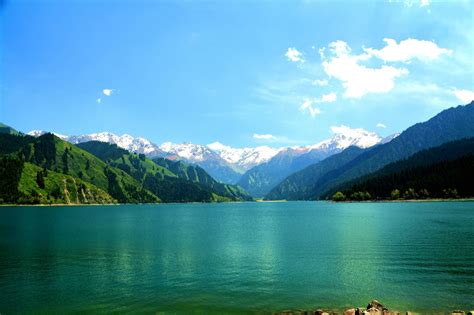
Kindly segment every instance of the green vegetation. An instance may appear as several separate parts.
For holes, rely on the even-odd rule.
[[[247,200],[252,200],[241,188],[217,182],[200,167],[188,165],[181,162],[162,161],[154,162],[142,154],[134,154],[110,144],[94,141],[77,145],[66,142],[51,134],[45,134],[37,138],[17,133],[0,133],[0,203],[41,204],[59,204],[122,203],[191,202],[213,202]]]
[[[2,123],[0,123],[0,134],[8,134],[19,135],[20,133],[16,130]]]
[[[301,157],[297,150],[289,149],[278,154],[267,162],[254,167],[246,172],[237,183],[253,196],[262,197],[266,195],[277,185],[289,175],[321,160],[327,156],[324,153],[316,151],[305,154]]]
[[[20,195],[15,203],[26,204],[96,204],[113,203],[117,201],[104,191],[91,184],[74,177],[52,171],[47,171],[31,163],[24,163],[24,167],[18,187]],[[42,177],[42,185],[38,184],[37,179]]]
[[[304,199],[314,199],[329,198],[334,191],[341,190],[340,187],[351,181],[375,172],[392,163],[403,160],[420,151],[436,147],[448,142],[474,137],[474,103],[471,104],[448,109],[440,113],[426,122],[416,124],[406,130],[391,142],[363,150],[351,157],[345,152],[351,148],[304,169],[289,176],[274,188],[265,198],[275,200],[285,199],[289,200]],[[425,163],[422,158],[419,163]],[[446,154],[450,152],[448,148]],[[455,154],[457,150],[451,152]]]
[[[421,151],[408,158],[390,164],[376,172],[355,179],[338,186],[326,194],[326,198],[336,191],[343,191],[350,197],[357,192],[368,192],[373,199],[389,199],[393,200],[404,199],[453,198],[474,196],[466,186],[470,186],[466,177],[472,168],[468,165],[462,170],[462,164],[474,155],[474,138],[469,138],[456,141],[449,142],[437,147]],[[461,187],[461,195],[456,187]],[[357,200],[355,197],[350,200]]]
[[[18,190],[18,186],[23,170],[24,166],[24,162],[18,158],[6,157],[0,157],[0,202],[13,203],[17,201],[20,196],[20,191]]]
[[[196,165],[190,165],[180,161],[173,161],[162,158],[154,158],[153,162],[168,169],[182,179],[196,183],[209,189],[214,192],[214,201],[221,200],[219,201],[234,200],[245,200],[249,201],[253,199],[248,195],[244,189],[236,185],[225,184],[217,181],[212,177],[202,168]]]
[[[10,203],[83,203],[138,202],[160,202],[158,198],[150,192],[142,188],[140,184],[129,175],[121,170],[109,167],[101,160],[87,152],[50,134],[46,134],[38,138],[22,135],[0,134],[0,144],[2,157],[0,161],[3,174],[2,179],[2,185],[11,186],[11,192],[3,192],[2,201]],[[17,180],[18,176],[18,170],[22,164],[21,180]],[[15,162],[18,167],[11,167]]]
[[[418,166],[388,173],[382,172],[383,176],[377,173],[354,182],[350,188],[342,190],[342,194],[349,196],[346,200],[411,200],[437,198],[444,199],[469,198],[474,197],[474,187],[472,184],[472,178],[474,178],[474,155],[469,155],[453,160],[445,161],[427,166]],[[366,196],[361,198],[361,193]]]
[[[151,160],[144,155],[131,153],[118,147],[114,144],[110,144],[96,141],[84,142],[77,146],[99,157],[110,166],[117,168],[127,173],[140,183],[143,187],[157,196],[164,202],[204,202],[252,200],[240,187],[219,183],[200,167],[196,165],[189,165],[181,161],[173,161],[161,158]]]
[[[337,202],[344,201],[346,200],[346,196],[341,192],[337,191],[339,192],[334,193],[333,197],[332,195],[332,200]]]
[[[343,167],[355,159],[365,151],[357,147],[350,147],[340,153],[327,158],[318,163],[312,165],[288,177],[273,189],[265,198],[267,200],[280,200],[284,199],[289,200],[305,200],[312,199],[314,191],[316,191],[320,184],[328,180],[333,176],[335,176],[344,169]]]

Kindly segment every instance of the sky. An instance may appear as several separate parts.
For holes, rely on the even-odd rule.
[[[330,137],[336,126],[367,129],[385,136],[402,131],[415,123],[424,121],[446,108],[469,103],[474,97],[474,1],[310,1],[211,1],[144,1],[138,0],[118,1],[42,1],[0,0],[0,121],[24,132],[35,129],[73,135],[105,131],[144,137],[158,144],[166,141],[208,144],[217,141],[234,147],[309,145]]]

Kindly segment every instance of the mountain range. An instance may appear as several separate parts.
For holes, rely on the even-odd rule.
[[[389,142],[364,149],[350,148],[292,174],[285,178],[268,193],[265,198],[269,200],[287,199],[288,200],[317,199],[326,197],[339,186],[350,181],[377,171],[389,164],[409,157],[420,151],[438,146],[451,141],[474,137],[474,101],[469,104],[447,109],[425,122],[416,124],[407,129],[398,136]]]
[[[287,176],[304,168],[309,165],[316,163],[353,146],[361,148],[369,148],[377,144],[391,141],[396,135],[385,138],[381,137],[375,133],[366,131],[362,129],[352,129],[342,126],[332,130],[335,134],[332,138],[311,146],[288,148],[282,150],[275,156],[267,162],[259,165],[246,172],[238,182],[238,185],[242,187],[252,195],[256,197],[261,197],[265,195],[274,187]]]
[[[154,161],[142,154],[133,153],[114,144],[98,141],[82,142],[76,145],[66,141],[51,133],[47,133],[34,137],[15,132],[13,128],[0,128],[0,203],[63,203],[70,204],[93,203],[145,203],[168,202],[201,202],[253,200],[241,187],[220,183],[198,166],[172,161],[165,163]]]
[[[216,142],[206,145],[188,143],[176,144],[169,142],[157,145],[144,138],[131,136],[126,134],[119,136],[109,132],[104,132],[75,136],[67,136],[55,133],[58,138],[76,144],[91,141],[99,141],[112,144],[132,152],[145,155],[150,158],[162,157],[172,160],[180,160],[190,164],[198,165],[204,169],[213,177],[220,182],[234,184],[238,183],[256,195],[262,195],[266,192],[281,179],[293,172],[353,145],[365,148],[387,140],[374,133],[359,129],[352,129],[345,126],[334,127],[334,137],[315,144],[307,146],[275,148],[264,146],[241,148],[235,148]],[[43,135],[47,131],[33,130],[27,134],[36,137]],[[273,171],[277,173],[277,176],[269,174]],[[270,163],[268,167],[262,166],[266,163]],[[272,171],[266,171],[270,167]]]
[[[166,142],[159,146],[143,138],[135,138],[128,135],[118,136],[107,132],[77,136],[67,136],[39,131],[32,131],[27,135],[0,123],[0,201],[23,203],[53,203],[171,202],[253,200],[250,196],[263,197],[268,200],[308,200],[328,198],[337,191],[357,200],[374,194],[375,198],[386,198],[389,190],[397,186],[407,190],[406,196],[416,195],[410,184],[421,190],[418,195],[425,196],[427,190],[419,187],[423,183],[433,189],[434,195],[470,195],[470,190],[434,184],[434,177],[429,173],[438,170],[450,180],[439,181],[453,186],[464,185],[465,177],[459,174],[461,168],[471,161],[472,140],[466,140],[474,137],[474,101],[466,105],[446,109],[427,121],[413,125],[401,133],[385,138],[362,129],[353,129],[343,126],[333,127],[333,138],[308,146],[277,148],[263,146],[255,148],[234,148],[216,142],[206,146],[191,143],[175,144]],[[413,173],[424,180],[417,181]],[[413,170],[412,174],[408,174],[408,169]]]

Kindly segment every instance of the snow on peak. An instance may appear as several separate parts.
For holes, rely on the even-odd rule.
[[[176,155],[182,158],[186,159],[190,161],[197,162],[203,161],[211,158],[215,158],[217,154],[209,148],[202,145],[189,143],[175,144],[171,142],[166,142],[159,146],[159,149],[167,153]]]
[[[298,156],[313,151],[320,151],[327,155],[338,153],[350,146],[357,146],[361,148],[367,148],[380,143],[385,143],[390,141],[397,136],[397,134],[384,138],[373,132],[367,131],[361,128],[351,128],[344,125],[330,127],[333,133],[333,137],[313,145],[305,146],[284,147],[278,148],[266,146],[235,148],[221,143],[217,141],[207,145],[203,145],[188,143],[177,144],[170,142],[164,142],[159,146],[142,137],[136,137],[126,134],[119,136],[113,133],[107,132],[102,132],[76,136],[67,136],[55,134],[62,139],[75,144],[94,140],[113,144],[132,152],[145,154],[151,157],[164,156],[184,159],[196,163],[211,161],[218,161],[218,163],[226,163],[237,170],[245,171],[257,165],[267,162],[279,154],[289,154],[294,156]],[[47,132],[38,130],[32,130],[27,134],[37,137]]]
[[[266,146],[261,146],[252,148],[248,147],[242,148],[234,148],[223,144],[219,142],[215,142],[206,146],[220,155],[219,156],[227,162],[236,166],[243,170],[247,170],[259,164],[266,162],[276,155],[281,149],[274,148]]]
[[[27,134],[34,137],[38,137],[43,135],[47,133],[48,133],[48,131],[38,130],[32,130],[27,133]],[[58,133],[52,132],[50,132],[59,138],[65,140],[67,140],[68,137],[64,135]]]
[[[376,145],[382,141],[382,137],[375,133],[367,131],[361,128],[351,128],[344,125],[330,127],[335,136],[331,138],[318,143],[310,147],[310,149],[327,150],[325,151],[334,150],[343,150],[350,146],[357,146],[361,148],[367,148]]]
[[[230,149],[232,149],[232,148],[221,143],[217,141],[207,145],[207,147],[214,151],[218,152]]]

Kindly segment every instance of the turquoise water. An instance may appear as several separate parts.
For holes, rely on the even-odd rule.
[[[0,314],[23,312],[108,312],[179,313],[191,310],[204,313],[227,313],[268,312],[286,309],[306,309],[320,307],[331,309],[365,305],[374,297],[392,309],[428,312],[474,308],[474,202],[367,203],[288,202],[273,203],[182,204],[56,207],[0,207]]]

